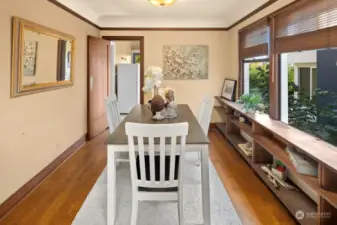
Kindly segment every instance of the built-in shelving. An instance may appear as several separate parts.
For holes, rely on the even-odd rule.
[[[236,149],[246,161],[247,163],[251,165],[252,164],[252,160],[251,157],[247,156],[241,149],[238,145],[240,144],[244,144],[246,141],[241,135],[237,134],[229,134],[226,136],[229,141]]]
[[[288,209],[291,214],[295,216],[298,210],[313,216],[307,216],[303,219],[297,221],[302,225],[313,225],[311,224],[324,225],[337,224],[337,147],[331,145],[307,134],[279,121],[273,120],[266,114],[245,114],[242,109],[241,105],[216,97],[224,111],[226,115],[226,123],[219,123],[215,125],[240,154],[256,173]],[[267,175],[261,168],[262,165],[271,164],[274,158],[280,160],[294,176],[308,187],[316,194],[315,202],[306,194],[307,192],[298,187],[298,191],[286,189],[282,187],[276,189],[268,179]],[[299,174],[290,159],[285,149],[287,145],[293,146],[317,162],[319,166],[319,176],[315,177]],[[253,141],[253,156],[249,157],[242,151],[238,144],[247,142],[241,135],[242,131],[251,137]],[[245,117],[247,122],[243,123],[233,114],[237,111],[240,115]],[[329,216],[323,218],[322,214],[330,212]]]
[[[290,213],[294,216],[295,216],[298,211],[309,212],[317,212],[317,204],[310,199],[304,192],[291,190],[281,187],[280,186],[277,190],[270,182],[266,174],[261,168],[262,164],[253,164],[252,166],[254,170],[257,174],[268,187],[281,201],[288,209]],[[305,218],[299,222],[302,225],[316,225],[316,219],[314,218]]]
[[[227,120],[228,120],[232,123],[239,127],[242,130],[248,135],[251,136],[253,135],[252,130],[252,126],[246,123],[242,123],[238,120],[239,119],[233,116],[228,116]]]
[[[215,123],[216,128],[224,135],[225,135],[225,132],[226,128],[225,123]]]

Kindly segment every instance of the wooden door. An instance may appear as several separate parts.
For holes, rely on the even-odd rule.
[[[105,106],[104,100],[109,96],[109,92],[110,52],[109,46],[110,42],[102,39],[89,36],[88,39],[88,140],[92,139],[99,134],[106,130],[108,124],[106,115]]]

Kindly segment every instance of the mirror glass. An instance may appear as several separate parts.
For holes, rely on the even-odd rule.
[[[71,79],[72,41],[59,39],[58,37],[28,29],[24,26],[23,33],[22,49],[21,72],[21,79],[20,83],[22,87],[26,87],[48,83],[54,83],[62,81],[70,81]]]

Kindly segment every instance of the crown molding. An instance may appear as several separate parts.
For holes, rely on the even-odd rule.
[[[270,0],[259,7],[250,13],[240,19],[231,25],[227,27],[194,27],[196,28],[188,27],[102,27],[80,15],[74,11],[56,0],[46,0],[53,4],[68,12],[81,20],[87,23],[100,30],[107,31],[107,30],[112,31],[228,31],[235,27],[246,20],[250,18],[261,11],[274,3],[278,1],[279,0]]]
[[[228,27],[228,30],[230,30],[246,20],[250,18],[261,11],[274,3],[278,1],[279,0],[269,0],[269,1],[265,3],[250,13],[240,19]]]
[[[226,27],[101,27],[101,30],[116,31],[226,31],[229,29]]]
[[[61,3],[56,0],[46,0],[53,4],[68,12],[79,19],[89,24],[98,29],[101,29],[101,27],[89,20],[77,13],[71,9],[67,7]]]

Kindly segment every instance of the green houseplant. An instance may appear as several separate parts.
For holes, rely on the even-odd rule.
[[[239,100],[239,103],[243,104],[243,110],[248,113],[255,113],[257,109],[259,109],[261,106],[262,99],[260,95],[256,94],[245,94],[241,96]]]

